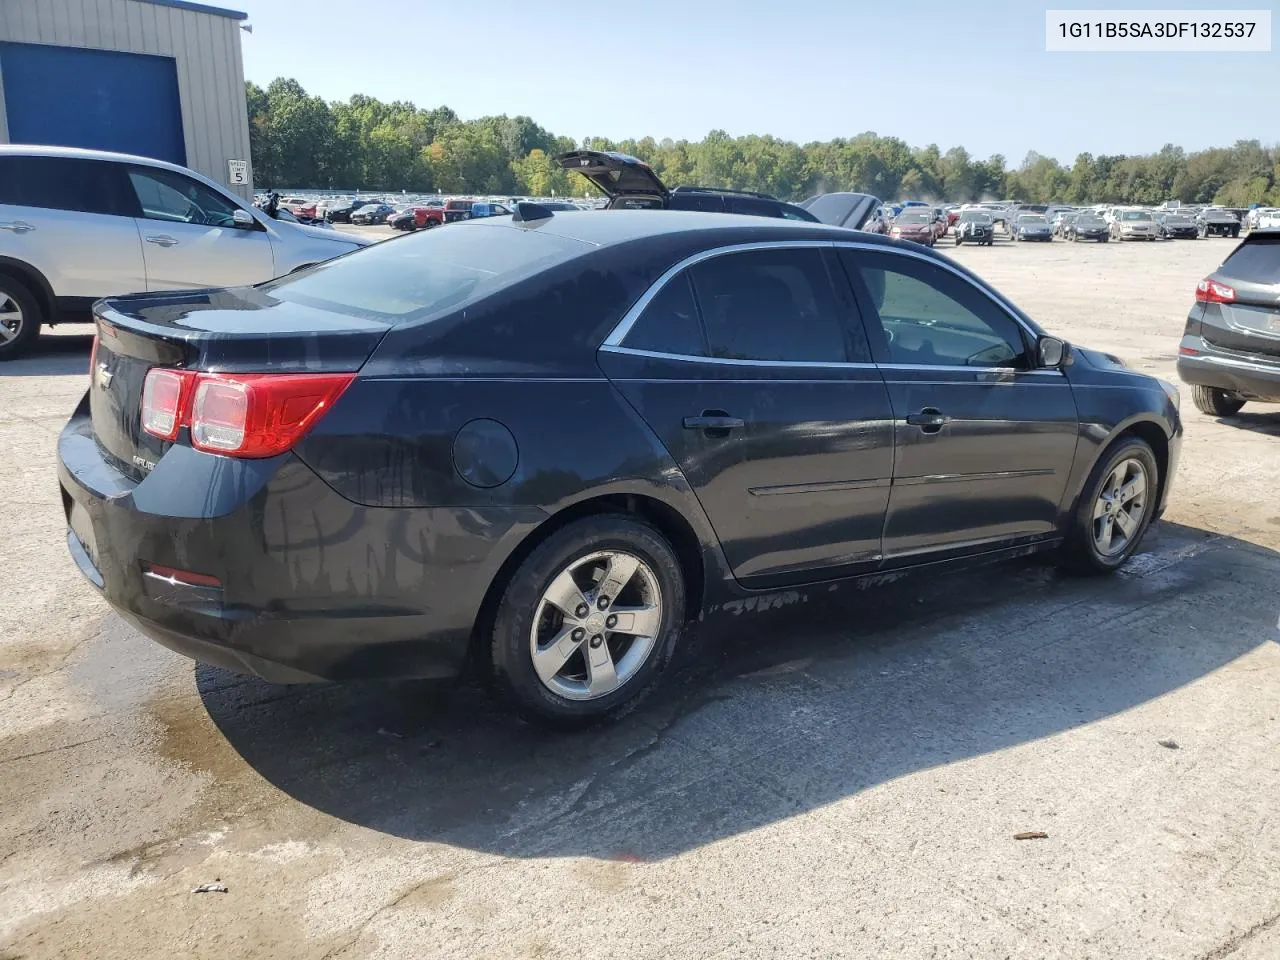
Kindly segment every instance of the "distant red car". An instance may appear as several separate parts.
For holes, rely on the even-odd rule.
[[[948,227],[953,226],[959,220],[960,212],[958,207],[947,211],[947,221]]]
[[[389,215],[386,222],[395,229],[410,231],[418,229],[429,229],[443,224],[443,206],[421,206],[415,205],[404,211]]]
[[[929,208],[906,208],[894,221],[889,232],[892,237],[914,241],[932,247],[936,240],[933,213]]]

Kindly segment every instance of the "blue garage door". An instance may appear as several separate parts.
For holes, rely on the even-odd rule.
[[[116,151],[151,157],[185,165],[186,159],[175,62],[172,58],[36,44],[0,43],[0,79],[3,83],[9,138],[12,143],[59,145]]]

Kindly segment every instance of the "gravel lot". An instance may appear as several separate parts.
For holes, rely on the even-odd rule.
[[[1104,581],[1063,578],[1045,564],[1011,564],[944,580],[919,579],[842,600],[814,600],[690,636],[661,696],[619,725],[583,735],[549,735],[511,722],[474,689],[418,684],[283,688],[197,666],[142,639],[106,610],[68,559],[54,465],[54,438],[84,388],[89,337],[75,328],[44,339],[35,356],[0,368],[0,464],[5,602],[0,609],[0,958],[229,958],[878,957],[1177,958],[1255,960],[1280,956],[1280,593],[1280,498],[1275,489],[1280,413],[1251,405],[1230,420],[1204,418],[1186,403],[1187,437],[1169,512],[1124,574]],[[1232,248],[1229,240],[1127,245],[1066,244],[942,248],[1001,287],[1052,331],[1168,378],[1193,287]],[[193,894],[195,886],[217,880],[230,892]],[[1019,831],[1046,831],[1047,839],[1015,841]]]

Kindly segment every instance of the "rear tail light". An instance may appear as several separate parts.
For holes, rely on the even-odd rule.
[[[210,452],[246,458],[270,457],[285,452],[297,443],[351,383],[356,374],[273,374],[217,375],[157,368],[149,372],[144,386],[143,427],[149,433],[167,441],[175,439],[182,424],[189,427],[192,447]]]
[[[182,423],[185,401],[189,391],[189,385],[194,375],[187,371],[157,368],[149,371],[144,383],[141,413],[142,428],[148,433],[160,439],[170,441],[176,438]]]
[[[1216,303],[1232,303],[1236,298],[1236,291],[1231,287],[1214,280],[1209,276],[1198,283],[1196,290],[1196,298],[1197,302]]]

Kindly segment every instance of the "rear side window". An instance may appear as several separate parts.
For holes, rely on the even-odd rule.
[[[745,252],[717,257],[691,267],[692,279],[704,323],[711,356],[718,358],[782,362],[848,362],[843,311],[839,308],[821,252],[815,249],[779,249]]]
[[[589,251],[591,246],[575,240],[481,221],[461,222],[444,231],[426,231],[372,246],[267,284],[262,288],[277,299],[394,323],[416,320],[472,302]]]
[[[93,214],[134,215],[135,211],[131,193],[124,179],[123,169],[114,163],[74,158],[35,156],[0,156],[0,203]]]
[[[682,273],[666,284],[646,307],[625,339],[623,346],[635,349],[685,356],[704,357],[706,351],[701,325],[687,273]]]
[[[1219,272],[1225,276],[1244,281],[1263,284],[1280,284],[1280,236],[1273,237],[1259,237],[1242,243],[1225,261]]]

